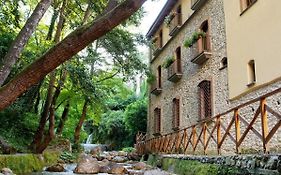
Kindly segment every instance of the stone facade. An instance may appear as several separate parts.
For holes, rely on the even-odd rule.
[[[180,98],[180,129],[196,124],[199,120],[199,109],[198,86],[200,82],[207,80],[211,82],[212,115],[214,116],[224,112],[238,105],[246,102],[278,88],[281,87],[281,81],[272,82],[272,83],[259,89],[255,89],[251,92],[235,100],[229,100],[228,79],[228,72],[227,67],[222,69],[222,62],[223,58],[227,57],[225,23],[225,18],[223,0],[208,0],[201,8],[193,12],[189,18],[185,21],[178,32],[164,45],[159,55],[151,61],[151,70],[157,75],[157,67],[162,65],[167,56],[172,56],[177,48],[181,46],[181,53],[182,77],[178,82],[174,83],[168,80],[167,70],[161,67],[162,91],[160,95],[156,95],[150,94],[149,99],[148,121],[147,125],[148,133],[148,138],[153,138],[154,130],[154,108],[161,108],[161,135],[173,132],[172,121],[172,102],[173,98]],[[211,58],[207,60],[204,64],[198,65],[191,62],[192,49],[183,46],[185,40],[192,35],[193,32],[198,30],[201,24],[208,19],[210,40],[211,42]],[[253,117],[259,103],[255,103],[250,107],[241,109],[240,114],[247,119]],[[246,151],[249,146],[258,150],[261,146],[260,140],[257,144],[253,144],[254,133],[250,134],[245,140],[242,146]],[[280,95],[276,95],[268,100],[271,107],[281,113],[280,101],[281,103]],[[235,145],[227,138],[224,148],[225,152],[234,152]],[[273,139],[278,152],[281,142],[281,132],[278,130]],[[278,120],[268,114],[273,119],[269,121],[269,128],[272,128]],[[226,116],[226,123],[234,113],[232,113]],[[245,130],[246,126],[241,125],[241,132]],[[258,128],[261,121],[257,120],[256,124]],[[233,127],[230,132],[235,133]]]

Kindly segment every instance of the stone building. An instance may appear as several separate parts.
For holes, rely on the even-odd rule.
[[[281,23],[279,22],[281,1],[275,0],[271,2],[255,0],[168,0],[147,34],[152,44],[151,48],[150,67],[155,80],[151,82],[150,89],[147,131],[148,139],[160,137],[170,133],[176,132],[205,121],[204,127],[209,128],[206,132],[218,139],[218,132],[209,132],[216,126],[216,122],[209,119],[237,106],[259,97],[281,87],[280,80],[281,76],[280,61],[281,44],[280,39],[274,34],[281,30]],[[257,133],[254,127],[260,127],[261,123],[265,126],[263,119],[258,119],[249,126],[255,113],[260,113],[260,101],[258,100],[236,111],[237,117],[233,117],[233,113],[224,114],[225,125],[221,132],[226,135],[223,151],[228,152],[235,152],[235,141],[244,135],[245,131],[249,132],[239,145],[246,153],[250,144],[252,149],[259,151],[266,143],[252,143],[255,138],[265,137],[274,130],[272,141],[278,151],[281,144],[280,117],[281,112],[280,97],[278,94],[268,98],[267,102],[275,112],[274,114],[268,113],[268,128],[263,129],[262,134]],[[199,139],[203,132],[198,128],[195,132]],[[214,139],[209,140],[214,140],[212,148],[217,147]],[[234,130],[239,126],[241,131]],[[242,121],[240,125],[240,115]]]

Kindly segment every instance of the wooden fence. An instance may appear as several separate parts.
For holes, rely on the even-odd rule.
[[[243,104],[237,106],[225,112],[210,118],[201,121],[194,125],[181,129],[177,131],[150,139],[146,139],[143,132],[142,137],[138,136],[136,147],[139,153],[142,154],[150,152],[157,153],[165,153],[196,154],[194,153],[205,154],[210,150],[214,150],[217,154],[222,154],[222,148],[231,149],[236,153],[241,153],[241,149],[251,149],[255,147],[259,147],[259,152],[268,153],[270,149],[275,147],[276,145],[270,145],[272,138],[276,135],[274,142],[280,142],[281,135],[278,136],[277,132],[281,125],[281,118],[280,111],[281,113],[280,96],[281,88],[279,88],[258,98],[249,101]],[[271,105],[276,103],[274,110],[267,101],[270,97]]]

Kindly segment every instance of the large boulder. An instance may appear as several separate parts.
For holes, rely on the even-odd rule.
[[[96,161],[94,162],[87,162],[79,163],[76,168],[75,167],[74,173],[81,174],[96,174],[100,172],[100,166],[98,162]]]
[[[65,170],[63,165],[59,163],[55,165],[53,165],[51,166],[46,168],[46,171],[51,172],[64,172]]]
[[[97,159],[92,157],[91,155],[83,154],[82,153],[79,157],[77,166],[76,167],[74,171],[74,173],[81,174],[93,174],[98,173],[100,169],[100,165]]]
[[[124,174],[125,173],[125,169],[124,166],[123,166],[119,164],[112,164],[110,165],[110,169],[109,173],[112,174]]]

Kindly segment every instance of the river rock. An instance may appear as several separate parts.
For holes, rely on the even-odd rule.
[[[1,173],[5,175],[14,175],[11,169],[7,168],[2,168]]]
[[[127,152],[121,151],[119,151],[118,154],[118,156],[125,156],[123,157],[127,156]]]
[[[127,157],[121,156],[117,156],[113,158],[112,161],[118,163],[123,163],[127,161],[128,161]]]
[[[46,171],[53,172],[64,172],[65,170],[63,165],[58,163],[58,164],[51,166],[47,168],[46,167]]]
[[[144,173],[144,171],[131,169],[126,169],[126,172],[124,173],[131,175],[143,175]]]
[[[109,173],[114,174],[124,174],[125,173],[125,169],[124,166],[117,164],[111,164]]]
[[[102,166],[100,167],[100,171],[98,172],[103,173],[109,173],[111,169],[110,166],[109,166],[105,165],[107,166]]]
[[[135,152],[128,153],[127,157],[128,157],[129,160],[139,161],[141,158],[138,154],[138,153],[134,151]]]
[[[90,155],[91,154],[94,156],[98,156],[102,151],[101,147],[98,146],[94,148],[90,151]]]
[[[76,168],[75,167],[74,173],[81,174],[94,174],[99,173],[100,169],[100,166],[98,162],[96,161],[94,162],[87,162],[79,163]]]
[[[146,169],[146,164],[143,162],[139,162],[135,164],[134,163],[133,168],[136,170],[142,170]]]

